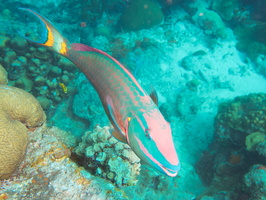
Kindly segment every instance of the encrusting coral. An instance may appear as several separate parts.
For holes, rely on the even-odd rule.
[[[236,135],[236,131],[244,132],[243,136],[259,131],[260,132],[266,132],[266,124],[264,123],[266,119],[265,113],[266,111],[266,94],[262,93],[248,94],[250,95],[236,97],[233,101],[221,104],[219,107],[218,113],[216,117],[215,127],[216,127],[218,135],[222,138],[234,138],[234,135]]]
[[[245,142],[247,150],[250,151],[256,151],[256,146],[257,148],[258,144],[263,143],[265,140],[266,142],[266,134],[262,132],[254,132],[250,134],[246,137],[246,138]]]
[[[21,89],[5,85],[0,85],[0,151],[0,179],[4,179],[9,178],[11,174],[15,171],[23,159],[26,149],[28,142],[28,134],[27,132],[28,128],[34,128],[43,124],[46,118],[45,114],[37,100],[30,94]],[[3,69],[0,72],[0,77],[5,77],[5,73]],[[5,81],[0,83],[6,83]],[[1,80],[6,80],[5,79],[0,79]]]
[[[75,152],[80,158],[78,159],[82,160],[83,166],[87,169],[93,174],[96,174],[103,178],[109,180],[119,186],[131,185],[135,185],[137,182],[136,176],[140,173],[140,160],[134,153],[127,144],[120,142],[110,135],[109,131],[109,127],[103,127],[97,126],[93,131],[89,131],[82,137],[82,141],[76,149]]]

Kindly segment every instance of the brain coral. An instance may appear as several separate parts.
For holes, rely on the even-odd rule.
[[[1,84],[6,85],[8,83],[7,74],[6,70],[0,65],[0,86]]]
[[[27,128],[31,128],[39,126],[45,121],[46,117],[40,105],[36,99],[30,94],[21,89],[9,86],[4,85],[0,85],[0,151],[0,179],[4,179],[9,178],[11,174],[15,171],[23,159],[26,150],[28,139]]]

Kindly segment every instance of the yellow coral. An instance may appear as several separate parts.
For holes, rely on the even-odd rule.
[[[45,121],[46,117],[40,105],[36,99],[30,94],[21,89],[9,86],[0,85],[0,149],[0,179],[4,179],[9,178],[11,174],[15,171],[23,159],[26,150],[28,139],[27,128],[31,128],[39,126]]]
[[[262,132],[254,132],[252,133],[247,136],[245,141],[246,145],[248,151],[255,151],[258,144],[264,142],[266,139],[266,134]]]
[[[6,71],[2,66],[1,64],[0,67],[0,86],[2,84],[3,85],[7,85],[8,81],[7,76],[7,72]]]

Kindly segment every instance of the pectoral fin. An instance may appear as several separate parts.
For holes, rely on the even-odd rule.
[[[155,89],[154,88],[150,94],[151,99],[152,99],[157,106],[158,106],[158,97],[157,93]]]
[[[113,126],[114,128],[115,129],[111,130],[111,134],[118,140],[122,142],[127,143],[126,136],[124,135],[126,135],[124,131],[121,128],[118,123],[118,120],[116,114],[114,110],[112,99],[111,99],[108,95],[106,100],[107,102],[107,106],[109,113],[110,118]]]
[[[126,143],[127,143],[126,138],[119,133],[119,132],[114,129],[111,129],[110,131],[113,136],[114,137],[121,142]]]

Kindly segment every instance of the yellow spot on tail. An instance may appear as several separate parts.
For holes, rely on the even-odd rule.
[[[51,28],[46,24],[45,24],[48,31],[48,35],[46,43],[44,43],[45,46],[52,47],[54,44],[54,37],[52,33]]]
[[[67,46],[65,42],[62,42],[61,45],[60,53],[63,55],[66,55],[67,50]]]
[[[129,117],[127,118],[128,122],[131,120],[131,117]]]
[[[67,93],[68,91],[67,86],[63,83],[59,83],[59,84],[61,87],[64,93]]]

